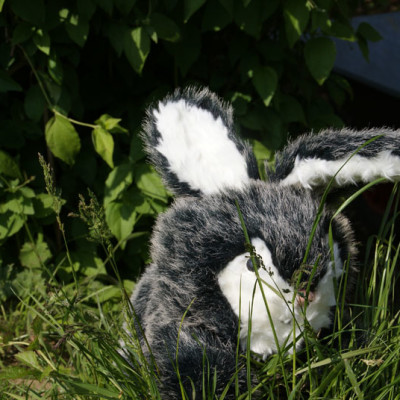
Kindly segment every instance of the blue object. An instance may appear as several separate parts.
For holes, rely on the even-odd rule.
[[[368,42],[369,50],[369,63],[364,57],[356,42],[350,42],[336,39],[337,54],[334,68],[336,72],[349,78],[354,79],[372,87],[395,96],[400,97],[400,12],[395,12],[391,13],[353,17],[352,24],[356,30],[360,23],[365,22],[374,27],[381,35],[383,39],[377,42]]]

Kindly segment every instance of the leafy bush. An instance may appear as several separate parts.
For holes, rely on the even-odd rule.
[[[154,170],[145,163],[138,134],[146,105],[176,87],[191,84],[207,85],[234,104],[239,132],[253,140],[258,158],[272,160],[273,152],[284,144],[288,135],[343,124],[336,111],[351,94],[351,89],[345,79],[331,72],[336,57],[333,37],[357,42],[364,50],[368,39],[378,39],[376,32],[361,25],[356,32],[350,25],[351,8],[348,1],[254,0],[194,0],[176,1],[90,0],[69,1],[63,0],[2,0],[0,4],[0,22],[2,41],[0,48],[0,100],[1,104],[0,157],[0,236],[1,244],[0,257],[3,261],[1,299],[10,297],[9,281],[28,281],[24,276],[46,265],[64,282],[71,282],[73,267],[78,277],[108,272],[101,259],[105,256],[94,243],[88,245],[85,225],[77,219],[67,218],[65,229],[71,253],[72,265],[68,262],[52,205],[53,195],[44,191],[37,153],[44,154],[55,171],[56,183],[61,190],[65,214],[77,209],[78,195],[90,187],[103,204],[108,225],[118,245],[117,260],[122,276],[132,279],[147,260],[147,242],[154,217],[166,207],[169,197]]]

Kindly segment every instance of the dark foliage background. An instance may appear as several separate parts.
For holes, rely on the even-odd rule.
[[[252,141],[260,164],[265,160],[272,162],[274,151],[282,147],[289,137],[307,131],[318,131],[325,127],[341,127],[344,123],[339,116],[342,105],[352,99],[352,90],[347,79],[332,73],[336,52],[332,37],[356,42],[367,56],[369,41],[380,40],[379,34],[366,23],[352,29],[349,18],[361,7],[358,1],[332,0],[206,0],[0,0],[0,300],[10,300],[13,296],[11,286],[16,292],[44,286],[49,274],[65,284],[90,278],[88,285],[93,289],[113,284],[114,273],[106,262],[107,252],[98,242],[86,240],[93,233],[80,218],[70,216],[79,210],[79,193],[87,198],[89,187],[103,207],[112,242],[119,271],[128,288],[148,260],[148,241],[154,217],[168,205],[170,198],[152,168],[146,163],[138,136],[145,109],[150,103],[178,87],[204,84],[234,105],[238,132]],[[37,153],[41,153],[54,170],[57,191],[46,191]],[[53,203],[59,192],[63,200],[61,210]],[[103,291],[104,298],[118,297],[114,290]],[[63,234],[70,249],[67,254]],[[63,221],[61,228],[56,218]]]

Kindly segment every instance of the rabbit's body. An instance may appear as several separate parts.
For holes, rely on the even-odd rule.
[[[241,365],[237,358],[237,343],[242,353],[250,342],[250,350],[265,358],[282,346],[289,346],[297,335],[296,346],[302,343],[301,334],[306,322],[315,330],[331,326],[332,320],[331,308],[336,304],[334,284],[343,272],[347,261],[355,257],[352,231],[348,220],[340,215],[333,219],[330,211],[324,209],[314,232],[309,250],[308,246],[319,207],[320,197],[308,189],[316,182],[293,172],[302,160],[309,158],[307,151],[319,158],[330,148],[326,138],[321,142],[326,148],[318,154],[311,136],[294,143],[278,157],[277,171],[269,174],[273,182],[259,181],[254,157],[249,146],[234,135],[231,109],[206,90],[198,91],[190,89],[185,92],[178,92],[150,110],[145,128],[145,142],[153,163],[170,189],[180,196],[166,212],[158,218],[153,234],[151,251],[152,263],[139,281],[131,300],[147,342],[142,337],[142,349],[149,354],[148,343],[161,374],[163,397],[178,399],[180,392],[177,375],[181,377],[185,390],[190,394],[193,386],[198,394],[204,389],[204,372],[210,367],[210,383],[215,369],[217,373],[217,391],[221,392]],[[397,174],[400,164],[397,152],[391,153],[394,144],[389,141],[374,153],[360,153],[363,162],[384,152],[395,159],[391,179]],[[320,183],[335,175],[328,167],[326,173],[316,171]],[[352,154],[336,150],[337,154],[324,159],[333,162]],[[242,216],[253,250],[247,245],[239,211]],[[261,259],[256,269],[249,259],[252,252]],[[246,371],[242,368],[238,373],[240,385],[245,385]],[[329,239],[329,226],[332,226],[333,244]],[[367,140],[374,136],[370,131],[362,140]],[[369,174],[376,177],[376,169]],[[304,260],[308,249],[306,266]]]

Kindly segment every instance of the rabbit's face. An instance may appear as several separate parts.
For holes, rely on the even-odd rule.
[[[331,325],[330,308],[335,305],[334,280],[340,276],[347,250],[339,244],[346,234],[344,224],[335,224],[333,228],[334,240],[334,262],[332,258],[328,235],[330,217],[324,212],[315,232],[306,263],[304,259],[319,203],[306,191],[289,189],[255,180],[242,190],[229,191],[225,194],[178,200],[160,220],[155,231],[153,253],[155,263],[171,263],[165,268],[181,278],[182,286],[187,285],[185,291],[198,301],[215,284],[215,290],[221,290],[232,310],[241,321],[241,336],[245,345],[249,321],[252,314],[251,350],[265,356],[277,350],[274,332],[279,339],[279,345],[293,341],[293,328],[297,334],[301,332],[305,317],[315,330]],[[235,200],[239,207],[258,262],[259,282],[249,253]],[[259,290],[262,281],[263,291]]]
[[[240,254],[229,263],[218,276],[218,281],[221,289],[241,323],[240,327],[241,347],[246,349],[251,319],[250,350],[260,355],[264,358],[296,340],[296,348],[302,343],[302,339],[298,337],[304,327],[305,319],[315,331],[331,325],[331,309],[336,303],[334,285],[334,279],[339,278],[343,269],[343,265],[340,255],[338,244],[334,244],[334,253],[335,261],[329,261],[322,268],[319,280],[315,284],[311,278],[310,287],[285,280],[279,272],[279,266],[274,263],[272,256],[272,252],[262,238],[252,238],[252,244],[259,259],[258,264],[258,279],[248,253]],[[329,254],[329,248],[321,249]],[[309,271],[305,271],[305,276],[309,276]],[[293,347],[289,347],[289,352],[293,352]]]

